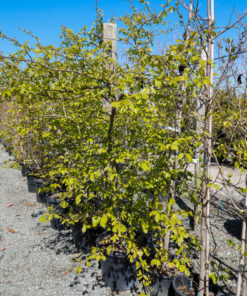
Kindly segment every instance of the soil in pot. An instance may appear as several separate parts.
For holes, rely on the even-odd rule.
[[[109,255],[105,255],[107,260],[101,262],[102,278],[106,286],[110,287],[113,290],[118,292],[136,288],[138,283],[137,273],[135,263],[130,263],[126,255],[123,251],[120,246],[119,251],[113,252]],[[104,241],[107,234],[103,233],[98,239],[97,242],[100,247],[104,247],[104,244],[101,242]]]
[[[175,277],[174,278],[172,283],[174,291],[175,291],[175,296],[197,296],[198,294],[198,282],[193,281],[183,274],[180,274]],[[214,285],[213,286],[211,282],[210,284],[209,289],[210,290],[209,295],[212,296],[220,296],[221,294],[219,290],[218,286]]]
[[[96,243],[97,239],[99,236],[103,231],[104,230],[100,227],[91,229],[89,229],[84,233],[82,233],[82,224],[80,223],[76,223],[73,227],[72,231],[73,233],[73,237],[75,245],[78,250],[82,250],[86,252],[89,252],[93,246],[96,246]]]

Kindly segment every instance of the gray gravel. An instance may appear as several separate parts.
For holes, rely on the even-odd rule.
[[[54,296],[63,296],[86,295],[99,296],[114,295],[109,288],[105,287],[101,279],[101,272],[98,268],[98,264],[94,264],[89,269],[85,264],[86,260],[86,256],[77,252],[72,241],[72,235],[71,230],[61,231],[57,231],[52,229],[49,224],[39,223],[39,218],[46,209],[44,205],[37,203],[33,193],[28,193],[27,188],[26,179],[21,176],[20,170],[9,168],[9,164],[12,158],[6,153],[2,145],[0,145],[0,296]],[[74,270],[79,263],[75,259],[82,258],[82,272],[76,277]],[[130,292],[123,292],[118,295],[137,295]]]
[[[232,200],[240,210],[241,208],[240,201],[245,197],[237,191],[233,186],[228,186],[228,194],[221,174],[220,176],[218,166],[213,162],[210,171],[211,182],[220,186],[220,190],[211,189],[210,222],[210,248],[211,260],[215,263],[214,267],[211,267],[211,272],[213,272],[219,277],[222,275],[229,277],[224,281],[218,281],[222,290],[222,295],[232,296],[236,295],[236,289],[237,273],[239,265],[240,254],[238,248],[240,246],[242,223],[242,218],[238,211],[233,205]],[[226,179],[228,175],[232,175],[231,181],[233,185],[241,187],[245,187],[245,177],[246,173],[238,169],[225,166],[221,166],[222,173]],[[199,255],[198,251],[193,250],[191,257],[193,269],[192,269],[195,273],[199,273]],[[184,222],[189,231],[198,238],[200,237],[200,229],[198,224],[192,232],[191,225],[188,220]],[[179,204],[181,208],[185,208],[193,210],[193,205],[189,202],[187,200],[185,204],[181,199],[178,204]],[[227,240],[232,241],[233,245],[228,245]],[[228,195],[230,192],[230,198]]]

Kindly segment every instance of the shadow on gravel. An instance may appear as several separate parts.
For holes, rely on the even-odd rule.
[[[40,245],[42,245],[49,249],[57,251],[56,252],[56,254],[70,254],[77,253],[76,249],[74,245],[71,231],[58,231],[56,234],[52,233],[52,238],[44,238]]]
[[[242,220],[238,219],[228,219],[224,224],[224,226],[228,233],[235,237],[239,240],[241,240],[242,223]]]
[[[226,218],[231,217],[237,219],[241,218],[240,217],[239,213],[237,211],[230,202],[227,201],[218,197],[214,197],[213,199],[212,197],[211,205],[215,212],[215,214],[219,217],[217,218],[223,219],[225,220]]]
[[[40,210],[33,212],[31,215],[31,217],[36,218],[39,216],[43,215],[46,211],[47,210]]]

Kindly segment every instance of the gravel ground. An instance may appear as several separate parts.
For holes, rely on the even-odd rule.
[[[239,253],[238,246],[240,246],[242,223],[241,217],[237,210],[233,205],[223,184],[224,183],[221,176],[217,165],[213,163],[210,169],[210,175],[213,183],[220,185],[220,190],[211,189],[210,226],[210,231],[211,235],[210,242],[210,246],[211,260],[215,262],[214,267],[211,267],[211,271],[218,275],[229,275],[227,280],[223,282],[219,281],[222,291],[222,295],[232,296],[236,295],[236,289],[237,273],[239,262]],[[245,187],[245,173],[237,169],[225,166],[221,166],[224,177],[232,175],[231,181],[233,185],[243,187]],[[230,194],[232,199],[240,209],[241,208],[240,201],[245,197],[238,192],[234,186],[228,186],[228,191]],[[196,251],[192,251],[192,271],[199,274],[199,253]],[[196,237],[200,238],[200,232],[199,225],[195,227],[194,231],[191,231],[191,224],[189,221],[185,221],[185,225]],[[193,209],[193,205],[188,202],[184,203],[181,199],[178,203],[181,208]],[[234,243],[230,246],[227,242],[229,239]]]
[[[0,144],[0,296],[24,295],[29,296],[50,296],[54,295],[61,296],[87,295],[98,296],[115,295],[109,288],[105,287],[101,279],[101,272],[96,262],[90,267],[86,267],[86,254],[78,253],[73,243],[71,230],[56,231],[51,228],[49,224],[40,223],[39,218],[46,210],[45,206],[36,202],[35,194],[27,192],[26,178],[21,177],[21,170],[9,168],[9,164],[12,159]],[[223,189],[216,194],[212,195],[211,218],[211,229],[213,236],[211,243],[211,252],[215,261],[219,265],[216,269],[221,270],[220,274],[224,273],[225,268],[229,269],[230,278],[224,285],[224,295],[235,296],[236,279],[239,260],[239,253],[237,248],[227,246],[227,239],[231,239],[236,244],[240,245],[241,223],[239,215],[229,201],[226,193]],[[243,185],[244,176],[237,170],[224,167],[224,174],[234,174],[233,182]],[[199,270],[198,252],[192,252],[192,263],[195,273]],[[78,258],[82,258],[82,271],[77,277],[74,273]],[[220,184],[217,167],[213,166],[211,170],[211,175]],[[242,199],[242,196],[232,191],[234,199],[238,202]],[[193,206],[188,203],[184,204],[181,199],[178,204],[181,208]],[[119,293],[118,295],[137,295],[136,291]],[[199,235],[199,228],[195,227],[194,235]],[[189,228],[189,223],[185,223]]]
[[[114,295],[109,288],[105,287],[101,279],[101,272],[96,263],[89,267],[85,266],[86,256],[77,252],[72,240],[72,234],[71,230],[57,231],[52,229],[49,224],[39,223],[39,218],[45,211],[45,206],[36,202],[35,193],[28,193],[27,188],[26,179],[21,176],[20,170],[9,168],[7,164],[11,158],[4,150],[3,146],[0,144],[0,296],[69,296],[84,295],[99,296]],[[78,263],[75,259],[83,257],[81,266],[83,271],[76,277],[74,271]],[[136,295],[136,293],[127,292],[123,292],[118,295]]]

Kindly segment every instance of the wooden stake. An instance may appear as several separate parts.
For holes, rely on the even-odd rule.
[[[207,296],[209,296],[209,273],[210,269],[209,260],[209,240],[210,232],[209,234],[210,222],[210,189],[207,185],[210,179],[210,173],[211,153],[212,145],[211,141],[212,131],[212,109],[213,87],[212,89],[213,81],[213,69],[212,65],[208,62],[207,65],[207,74],[210,80],[210,84],[207,88],[207,92],[205,109],[204,146],[204,163],[205,171],[203,183],[203,190],[202,213],[201,233],[202,241],[200,263],[200,277],[199,292],[199,296],[203,296],[205,291]],[[208,61],[214,61],[214,40],[212,34],[212,28],[214,21],[214,0],[208,0],[207,5],[209,25],[208,50],[207,57]]]
[[[117,25],[113,23],[104,23],[103,26],[103,41],[106,42],[111,42],[111,48],[107,50],[107,55],[115,61],[117,61]]]
[[[196,106],[198,119],[196,122],[196,131],[199,136],[202,132],[203,132],[205,120],[205,96],[201,98],[197,97]],[[202,163],[199,161],[200,157],[203,157],[199,151],[203,149],[203,145],[200,145],[202,146],[198,148],[196,152],[195,175],[195,184],[196,188],[200,188],[201,186],[200,178],[202,177]],[[201,214],[200,215],[201,210],[201,206],[200,205],[201,199],[199,199],[197,204],[195,205],[194,210],[194,225],[197,225],[199,221]],[[204,50],[203,50],[201,54],[202,61],[206,61],[206,54]]]
[[[103,23],[103,42],[107,43],[111,43],[105,46],[108,46],[105,52],[107,56],[117,62],[117,25],[113,23]],[[114,117],[115,109],[116,108],[111,108],[110,104],[109,102],[105,102],[104,105],[104,107],[111,111],[112,116]],[[108,63],[107,67],[109,70],[113,70],[114,68],[112,63]]]
[[[246,251],[246,230],[247,232],[246,225],[246,219],[247,199],[247,192],[245,195],[244,210],[242,224],[241,243],[241,253],[239,267],[238,272],[237,287],[236,296],[240,296],[241,295],[242,277],[246,271],[246,257],[244,254]],[[242,296],[246,296],[247,295],[246,284],[246,279],[244,279],[243,282]],[[247,174],[246,177],[246,186],[245,186],[247,189]],[[245,276],[246,278],[246,273]]]

